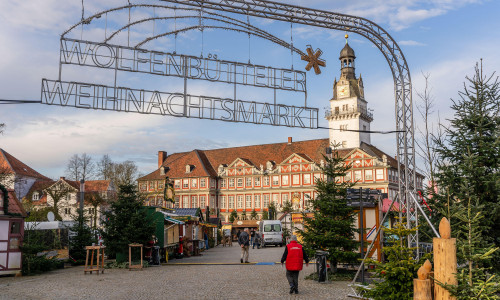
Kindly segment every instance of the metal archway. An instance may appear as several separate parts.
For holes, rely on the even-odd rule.
[[[408,228],[417,228],[418,224],[417,212],[420,207],[415,199],[417,194],[413,113],[412,94],[412,86],[409,68],[403,53],[395,41],[386,30],[375,23],[364,18],[315,9],[264,0],[160,0],[160,1],[198,7],[201,9],[222,11],[232,13],[246,15],[311,26],[356,33],[368,39],[380,50],[386,59],[393,75],[395,96],[395,112],[397,133],[397,154],[399,179],[400,213],[406,211],[407,224]],[[414,234],[410,235],[408,241],[409,245],[418,245],[418,231]]]

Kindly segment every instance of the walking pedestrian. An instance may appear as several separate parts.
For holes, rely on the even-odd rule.
[[[252,228],[250,235],[251,239],[250,244],[253,248],[254,245],[255,239],[255,230]]]
[[[255,245],[257,245],[257,249],[260,249],[260,241],[261,237],[259,232],[257,230],[255,233],[254,241],[254,245],[253,243],[252,249],[254,249]]]
[[[240,263],[249,263],[248,259],[249,255],[249,248],[250,240],[249,229],[245,228],[243,232],[240,233],[238,240],[238,244],[239,244],[241,248],[241,252]]]
[[[286,247],[281,260],[282,265],[286,260],[286,276],[290,286],[290,290],[289,293],[292,294],[293,293],[298,294],[298,278],[300,270],[302,270],[303,266],[303,260],[305,260],[307,267],[309,263],[309,259],[302,246],[297,241],[297,236],[293,234],[290,238],[290,243]]]

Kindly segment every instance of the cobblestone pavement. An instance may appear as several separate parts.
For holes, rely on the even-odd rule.
[[[288,284],[285,277],[285,270],[280,264],[268,265],[256,265],[257,262],[279,262],[285,248],[275,247],[259,249],[250,249],[250,264],[239,264],[240,249],[236,246],[224,248],[220,246],[203,252],[203,256],[172,260],[166,265],[131,271],[120,269],[108,269],[102,274],[83,274],[83,267],[74,267],[50,272],[42,275],[16,278],[12,277],[0,277],[0,299],[346,299],[349,292],[348,282],[337,282],[322,284],[309,280],[304,280],[304,275],[314,272],[314,265],[305,266],[299,277],[299,295],[288,295]]]

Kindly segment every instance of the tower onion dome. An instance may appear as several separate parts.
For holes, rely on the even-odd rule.
[[[341,60],[344,58],[357,58],[355,57],[355,53],[354,51],[349,45],[346,40],[346,43],[343,49],[341,50],[339,59]]]

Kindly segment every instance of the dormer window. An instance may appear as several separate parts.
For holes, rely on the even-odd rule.
[[[33,193],[32,197],[32,201],[39,201],[40,197],[40,194],[38,192],[34,192],[36,193]]]
[[[271,161],[267,161],[266,166],[267,170],[272,170],[273,166],[273,163]]]
[[[160,169],[160,175],[165,175],[166,173],[169,169],[168,167],[162,166]]]
[[[186,173],[192,173],[190,172],[194,169],[194,165],[186,165]]]

